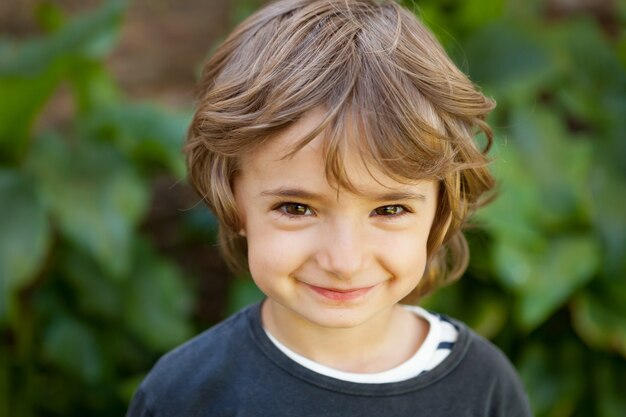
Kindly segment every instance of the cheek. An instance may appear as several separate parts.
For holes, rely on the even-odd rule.
[[[381,260],[385,267],[396,276],[401,277],[411,277],[415,279],[421,278],[425,269],[427,258],[427,236],[423,236],[419,234],[408,233],[400,236],[395,236],[389,239],[385,243],[381,242],[381,249],[383,249]]]
[[[309,239],[304,238],[293,232],[278,231],[270,228],[254,229],[248,228],[248,252],[249,266],[251,274],[255,280],[260,280],[271,279],[280,276],[287,276],[293,273],[305,262],[308,257],[308,250],[306,244]]]

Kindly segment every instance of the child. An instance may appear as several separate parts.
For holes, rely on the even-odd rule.
[[[467,216],[484,202],[493,186],[485,157],[492,134],[484,119],[495,104],[478,92],[466,76],[455,67],[434,38],[411,13],[390,0],[282,0],[267,6],[239,26],[208,61],[202,78],[200,103],[191,126],[186,149],[191,181],[219,219],[221,247],[228,262],[236,269],[247,269],[267,299],[244,310],[161,358],[136,393],[127,416],[446,416],[487,416],[518,417],[531,415],[525,394],[511,365],[499,350],[457,321],[399,302],[409,298],[418,299],[462,274],[469,256],[461,230]],[[481,131],[489,142],[483,151],[475,145],[473,136]]]

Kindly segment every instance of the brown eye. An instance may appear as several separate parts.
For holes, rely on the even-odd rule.
[[[312,213],[311,209],[306,205],[295,203],[285,203],[278,208],[287,215],[296,216],[304,216],[311,215]]]
[[[374,214],[380,216],[397,216],[406,212],[407,211],[404,207],[397,205],[388,205],[390,206],[385,206],[377,208],[374,210]]]

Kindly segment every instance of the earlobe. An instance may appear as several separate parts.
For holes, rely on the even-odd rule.
[[[245,237],[246,235],[246,233],[244,229],[242,229],[244,228],[240,229],[238,233],[240,236]]]

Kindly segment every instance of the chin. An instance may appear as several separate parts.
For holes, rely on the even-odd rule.
[[[333,309],[329,309],[326,311],[317,311],[312,314],[308,314],[304,315],[305,319],[318,326],[331,329],[345,329],[357,327],[367,322],[373,315],[360,312],[350,308],[337,308]]]

